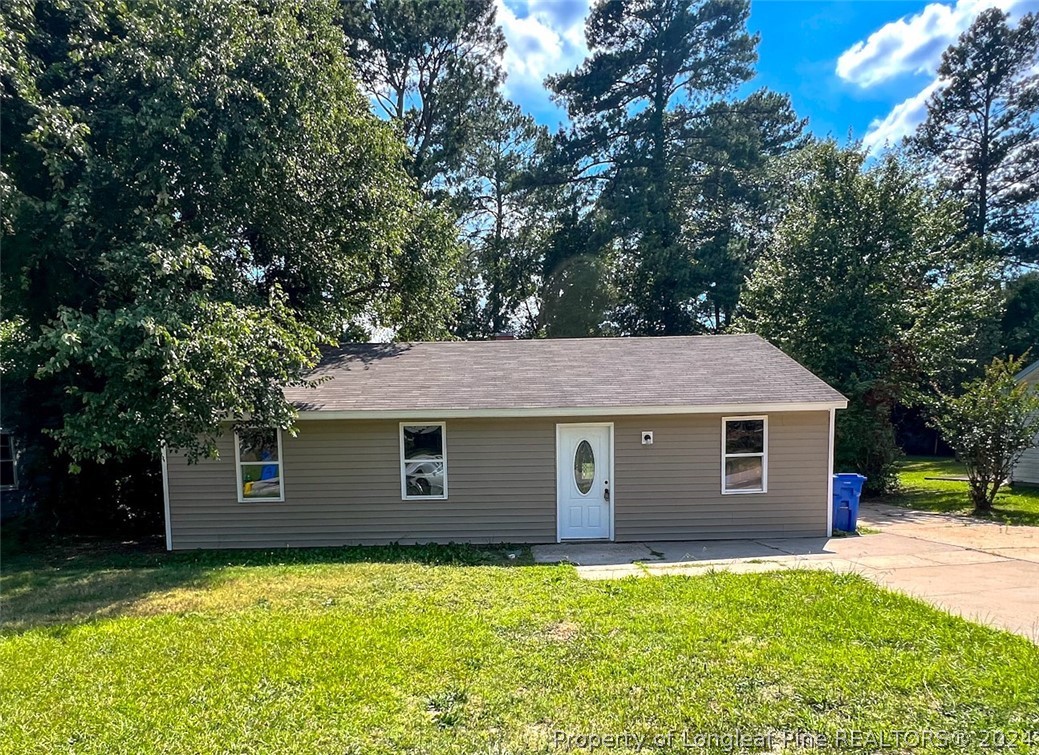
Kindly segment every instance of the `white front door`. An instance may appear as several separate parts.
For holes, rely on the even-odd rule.
[[[612,424],[562,424],[557,426],[557,502],[558,534],[560,540],[593,539],[612,539],[612,476]]]

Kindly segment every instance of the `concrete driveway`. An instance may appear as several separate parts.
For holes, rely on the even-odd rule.
[[[582,578],[599,579],[676,574],[694,575],[716,570],[748,573],[805,568],[857,573],[885,587],[909,594],[963,617],[1014,632],[1039,643],[1039,527],[1007,527],[951,515],[932,514],[877,504],[865,504],[860,512],[860,525],[879,532],[856,537],[775,539],[747,541],[656,542],[623,544],[566,544],[534,546],[534,560],[542,563],[573,562]]]

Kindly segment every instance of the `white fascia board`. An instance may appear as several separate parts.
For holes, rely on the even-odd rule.
[[[832,408],[829,412],[828,453],[828,474],[826,480],[826,500],[827,522],[827,537],[833,537],[833,504],[832,497],[834,468],[835,462],[835,412]]]
[[[412,420],[425,417],[438,419],[475,418],[563,417],[670,415],[703,414],[729,414],[738,415],[786,412],[825,411],[847,408],[847,400],[827,402],[698,405],[650,406],[548,407],[486,408],[467,409],[463,408],[425,408],[378,410],[303,410],[298,412],[298,418],[305,420],[383,419]]]

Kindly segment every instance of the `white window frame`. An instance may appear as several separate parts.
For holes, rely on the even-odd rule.
[[[285,502],[284,473],[284,461],[282,445],[282,429],[274,428],[276,434],[278,453],[278,461],[242,462],[241,457],[240,440],[238,430],[234,434],[236,486],[238,502],[251,504]],[[247,466],[263,466],[277,463],[278,468],[279,490],[279,497],[245,497],[243,492],[242,475],[242,467]]]
[[[768,485],[768,415],[747,415],[745,416],[722,416],[721,431],[721,495],[758,495],[767,493]],[[763,421],[763,451],[752,453],[738,453],[730,454],[726,452],[727,426],[728,422],[747,421],[753,421],[758,420]],[[729,490],[726,486],[726,472],[727,460],[731,458],[758,458],[762,458],[762,484],[760,489],[739,489]]]
[[[18,478],[18,453],[15,445],[13,432],[4,430],[0,430],[0,435],[5,436],[9,439],[11,451],[12,476],[13,482],[8,485],[0,485],[0,491],[13,491],[18,490],[19,479]]]
[[[399,423],[399,463],[401,490],[401,499],[407,501],[439,501],[448,499],[448,461],[446,421],[409,421]],[[441,427],[442,447],[442,458],[434,461],[438,461],[443,464],[443,494],[424,496],[409,495],[407,491],[406,474],[407,461],[405,458],[404,427],[437,426]]]

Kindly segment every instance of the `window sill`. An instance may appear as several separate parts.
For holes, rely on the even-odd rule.
[[[757,489],[753,490],[722,490],[721,495],[755,495],[753,494],[761,495],[767,493],[767,489]]]
[[[402,498],[402,501],[412,502],[433,501],[444,501],[448,500],[448,496],[444,495],[445,496],[407,496]]]

